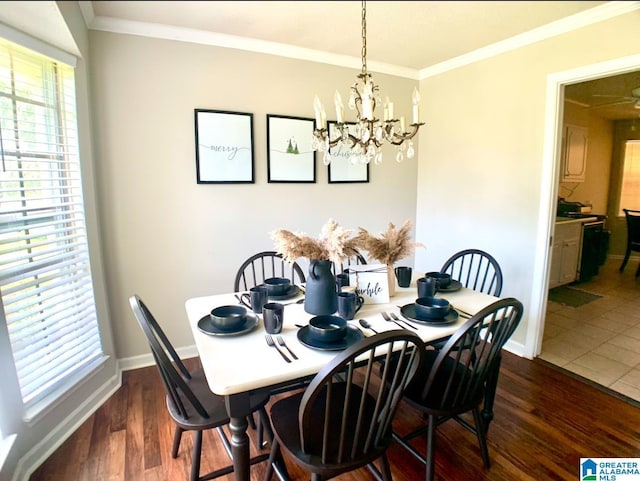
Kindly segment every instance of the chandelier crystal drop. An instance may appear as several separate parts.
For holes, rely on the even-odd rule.
[[[337,121],[332,132],[328,131],[325,108],[316,94],[313,102],[316,128],[313,133],[312,148],[324,153],[323,163],[328,166],[332,159],[330,149],[341,143],[349,152],[348,161],[353,164],[361,163],[368,164],[372,162],[379,165],[382,161],[382,147],[385,142],[397,146],[396,161],[401,163],[405,157],[412,159],[415,155],[415,148],[412,139],[424,123],[419,122],[419,113],[420,95],[415,87],[412,96],[412,122],[407,130],[404,117],[395,118],[394,106],[387,96],[384,105],[383,120],[376,118],[376,106],[382,104],[378,87],[367,70],[366,59],[366,0],[362,0],[362,69],[351,89],[347,104],[350,110],[356,110],[358,120],[354,123],[344,122],[344,105],[340,93],[336,90],[334,97]]]

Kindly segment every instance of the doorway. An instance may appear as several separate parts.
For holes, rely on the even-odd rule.
[[[549,267],[551,258],[550,240],[554,233],[560,165],[562,130],[562,121],[564,113],[564,92],[567,85],[621,74],[640,69],[640,54],[591,65],[549,75],[547,81],[545,129],[543,153],[543,170],[541,186],[541,201],[539,211],[539,224],[536,254],[531,310],[531,320],[525,348],[532,358],[538,356],[541,351],[547,305]]]

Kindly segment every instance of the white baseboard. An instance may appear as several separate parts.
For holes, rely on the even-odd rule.
[[[118,364],[120,371],[126,371],[151,366],[155,364],[155,363],[152,353],[119,359]],[[198,353],[195,345],[191,345],[175,349],[181,359],[187,359],[197,357]]]
[[[526,354],[525,345],[511,340],[505,344],[504,348],[505,350],[521,357],[526,358],[531,360],[532,358]]]

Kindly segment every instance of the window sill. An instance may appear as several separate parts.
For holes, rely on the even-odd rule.
[[[2,470],[4,463],[7,458],[12,447],[18,435],[14,434],[1,439],[0,440],[0,471]]]
[[[24,413],[23,421],[29,425],[32,425],[66,399],[95,372],[101,368],[109,358],[109,356],[103,356],[96,359],[77,372],[73,377],[69,378],[48,396],[37,403],[28,407]]]

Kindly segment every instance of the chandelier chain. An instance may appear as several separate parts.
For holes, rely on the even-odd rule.
[[[361,19],[362,30],[362,74],[366,76],[367,72],[366,57],[367,52],[366,41],[366,0],[362,0],[362,21]]]

